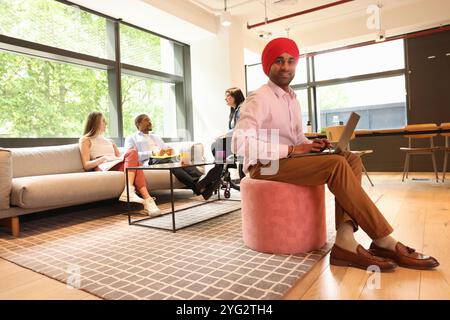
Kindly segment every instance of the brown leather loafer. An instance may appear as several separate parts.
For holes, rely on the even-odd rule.
[[[391,259],[396,262],[399,266],[407,268],[423,270],[435,268],[435,267],[439,266],[439,262],[434,258],[415,251],[415,249],[406,246],[399,242],[396,245],[395,251],[393,251],[379,247],[372,242],[369,251],[378,256]]]
[[[376,266],[380,268],[380,271],[391,271],[398,267],[396,263],[389,259],[378,257],[366,250],[359,244],[357,248],[357,253],[354,253],[341,248],[335,244],[331,250],[330,259],[330,265],[341,266],[354,267],[366,270],[371,266]]]

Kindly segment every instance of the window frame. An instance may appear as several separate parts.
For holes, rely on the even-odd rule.
[[[293,90],[307,89],[308,97],[308,109],[309,119],[305,119],[311,121],[313,131],[317,132],[319,128],[320,111],[317,105],[317,88],[324,86],[328,86],[362,81],[400,76],[404,76],[406,85],[405,89],[408,93],[407,77],[406,76],[407,54],[406,41],[403,40],[403,46],[404,50],[403,54],[405,67],[403,68],[385,71],[357,75],[346,77],[315,81],[315,67],[316,63],[314,57],[318,55],[330,52],[330,49],[322,52],[310,53],[306,55],[307,78],[307,82],[298,84],[290,85]],[[247,90],[248,86],[247,79],[247,64],[245,67],[245,76],[246,94],[251,93]],[[406,106],[409,107],[409,96],[407,93],[406,98]],[[338,48],[334,51],[352,49],[350,48]],[[369,45],[376,45],[377,43],[366,44]],[[259,64],[253,64],[248,66],[254,66]]]
[[[65,0],[54,0],[66,5],[75,6],[87,12],[107,19],[106,31],[111,47],[115,52],[115,60],[102,58],[16,38],[0,34],[0,49],[12,54],[16,53],[85,67],[95,68],[107,71],[108,79],[109,94],[111,99],[110,110],[111,119],[109,123],[113,140],[120,146],[124,144],[122,107],[121,103],[122,97],[121,74],[135,74],[141,77],[175,84],[176,115],[177,128],[186,133],[185,136],[174,138],[161,137],[167,142],[187,140],[194,136],[193,127],[192,87],[191,80],[190,51],[189,45],[124,21],[109,16],[96,11]],[[125,25],[170,41],[180,47],[175,54],[175,59],[182,59],[183,71],[183,76],[163,72],[122,63],[120,55],[120,25]],[[69,138],[0,138],[0,145],[4,147],[24,147],[58,145],[78,142],[79,137]]]

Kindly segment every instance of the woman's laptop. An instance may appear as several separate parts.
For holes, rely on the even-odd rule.
[[[326,149],[322,152],[313,152],[294,155],[291,157],[314,156],[324,155],[331,154],[339,154],[346,150],[355,129],[360,118],[359,114],[352,112],[348,121],[341,136],[335,149]]]

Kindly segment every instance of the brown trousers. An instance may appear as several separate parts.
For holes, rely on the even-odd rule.
[[[348,221],[353,222],[355,232],[359,225],[372,239],[376,239],[384,237],[392,233],[393,229],[369,197],[361,186],[362,168],[362,163],[359,157],[349,152],[345,152],[341,155],[330,155],[288,158],[279,160],[279,167],[277,173],[271,175],[261,174],[261,168],[270,166],[271,164],[264,165],[260,163],[250,167],[250,177],[256,179],[262,179],[290,183],[300,185],[318,185],[327,184],[330,191],[334,194],[336,203],[335,210],[336,230],[343,222]]]

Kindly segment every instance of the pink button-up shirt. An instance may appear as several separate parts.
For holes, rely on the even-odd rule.
[[[234,129],[232,144],[232,151],[237,154],[244,157],[244,171],[247,172],[250,165],[256,164],[258,160],[275,160],[287,157],[289,145],[296,145],[310,142],[303,133],[300,105],[296,98],[295,92],[290,88],[288,93],[269,80],[268,84],[264,85],[249,95],[241,107],[240,119]]]

